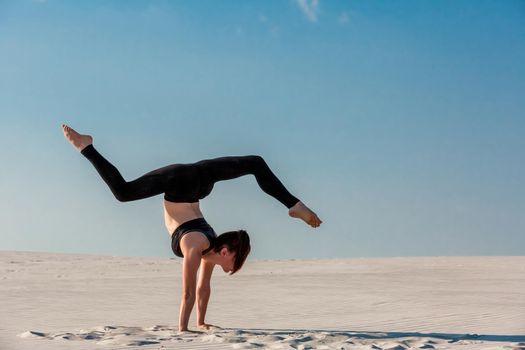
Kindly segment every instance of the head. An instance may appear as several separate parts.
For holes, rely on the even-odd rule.
[[[223,233],[216,238],[215,243],[214,252],[219,254],[221,260],[220,264],[225,272],[230,272],[231,275],[238,271],[244,263],[251,249],[248,233],[244,230],[237,230],[235,231],[230,231]]]

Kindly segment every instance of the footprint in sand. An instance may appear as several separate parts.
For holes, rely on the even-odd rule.
[[[41,332],[31,331],[27,331],[18,335],[19,337],[24,338],[39,338],[46,337],[46,334]]]

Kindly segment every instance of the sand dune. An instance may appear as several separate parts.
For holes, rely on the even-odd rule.
[[[230,276],[216,270],[212,280],[212,295],[207,315],[207,322],[220,325],[208,331],[177,332],[180,291],[181,259],[169,259],[19,252],[0,252],[0,350],[33,349],[239,349],[257,348],[280,349],[506,349],[525,350],[525,257],[432,257],[365,259],[249,261],[238,275]],[[195,309],[189,323],[195,331]]]

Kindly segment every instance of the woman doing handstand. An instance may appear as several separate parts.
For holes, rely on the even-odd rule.
[[[210,282],[214,265],[220,265],[224,272],[232,274],[241,268],[251,249],[248,233],[244,230],[230,231],[217,236],[214,230],[205,220],[199,206],[199,201],[211,193],[215,182],[231,179],[250,174],[255,176],[257,182],[262,190],[279,201],[288,208],[290,217],[300,218],[312,227],[318,227],[322,222],[316,214],[290,193],[273,173],[262,157],[255,155],[221,157],[203,160],[189,164],[173,164],[151,171],[132,181],[126,182],[119,171],[94,148],[92,136],[78,133],[67,125],[62,124],[62,129],[65,137],[80,153],[90,161],[118,201],[125,202],[146,198],[164,193],[164,214],[166,227],[171,236],[171,246],[175,255],[183,258],[183,273],[182,296],[179,318],[179,331],[187,331],[189,318],[196,299],[197,299],[197,326],[201,329],[209,329],[211,325],[205,323],[205,315],[211,291]],[[197,270],[201,268],[197,282]]]

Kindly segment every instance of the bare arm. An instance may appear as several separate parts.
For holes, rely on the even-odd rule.
[[[184,252],[183,267],[183,283],[182,294],[179,317],[179,331],[188,331],[188,326],[189,318],[195,302],[195,296],[197,271],[199,267],[201,258],[201,253],[199,249],[188,249]]]
[[[208,262],[203,262],[201,268],[199,275],[199,279],[197,287],[197,327],[208,329],[210,325],[205,323],[205,318],[207,307],[211,292],[211,277],[215,264]]]
[[[201,262],[202,252],[209,244],[208,240],[203,233],[194,231],[195,232],[189,232],[182,237],[180,244],[181,250],[184,256],[183,263],[182,299],[181,301],[179,317],[179,331],[187,331],[189,318],[195,302],[196,294],[197,272]]]

